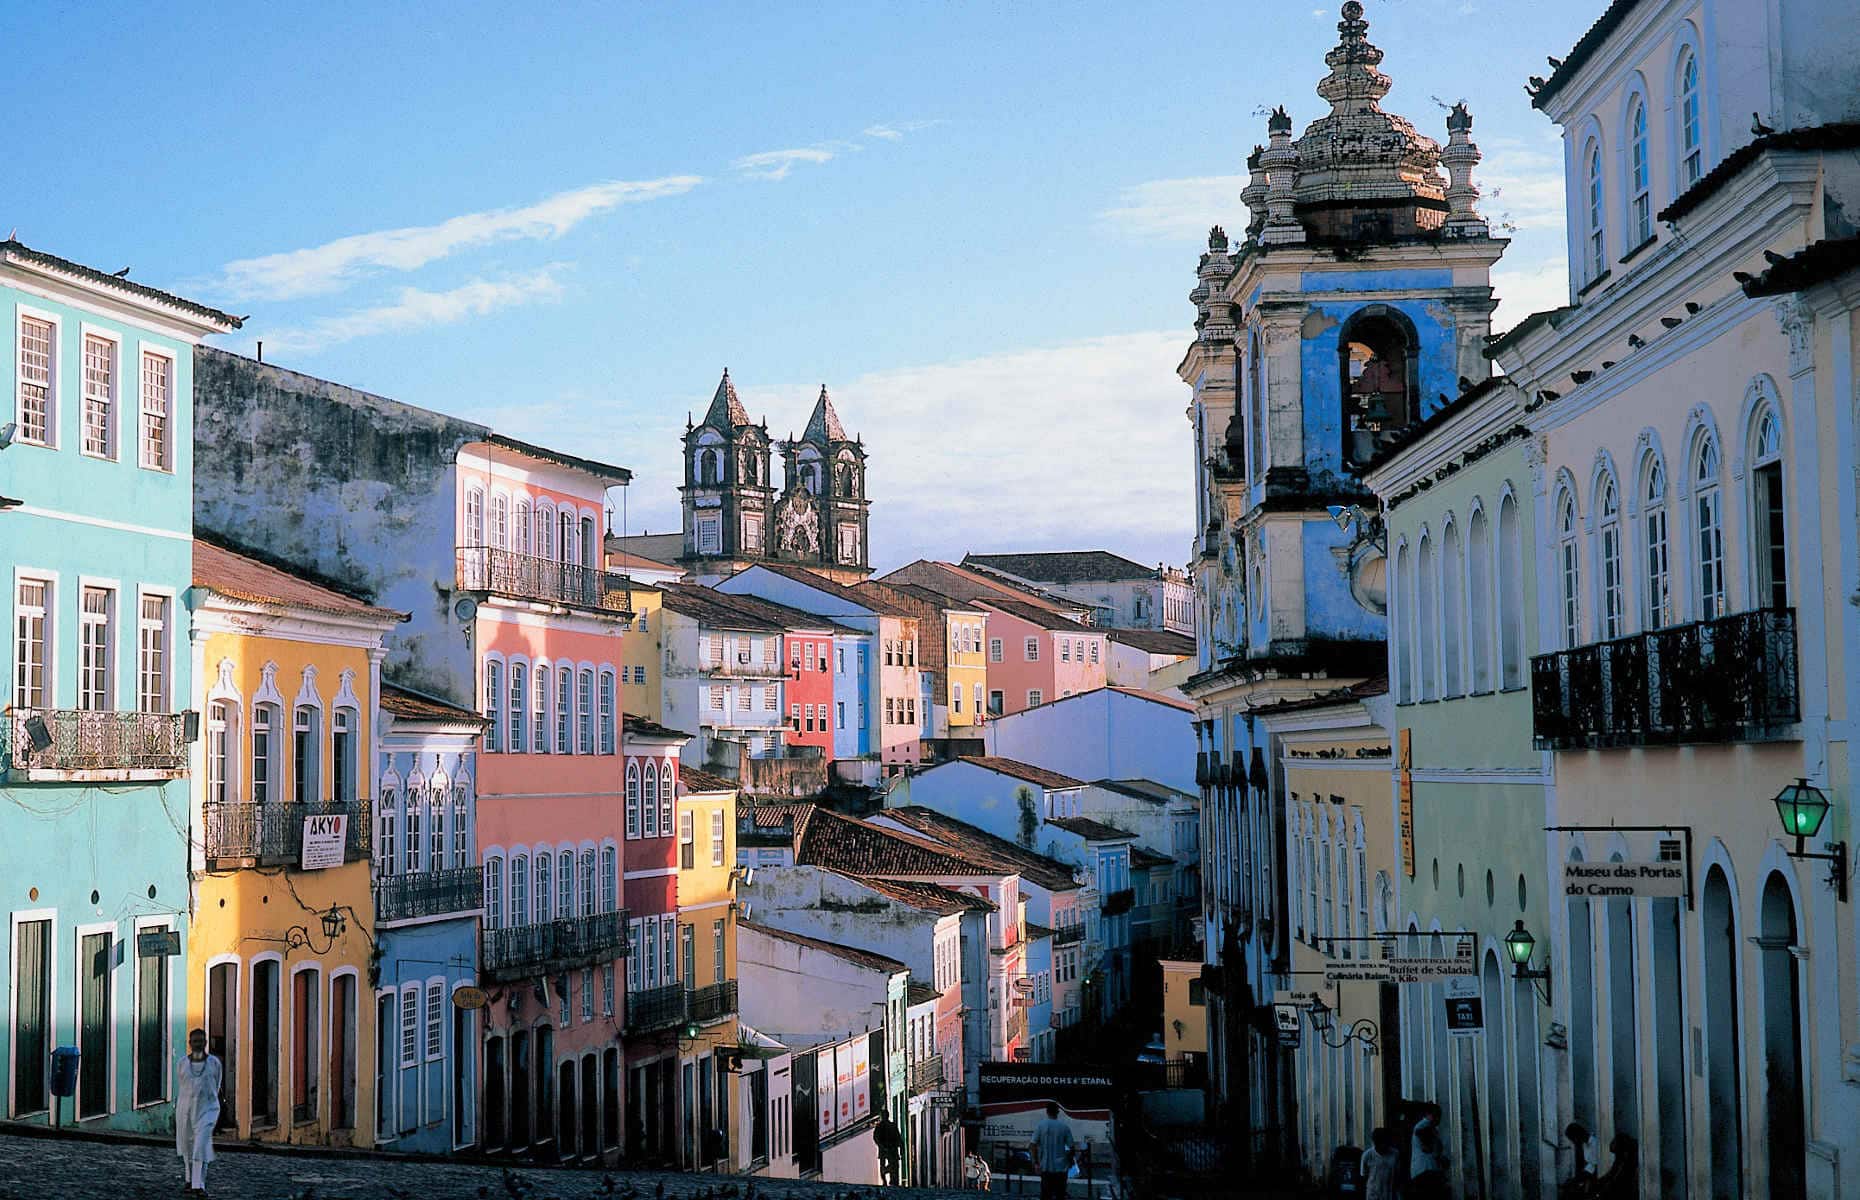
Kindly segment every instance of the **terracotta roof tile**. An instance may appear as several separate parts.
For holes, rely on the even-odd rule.
[[[1072,633],[1102,633],[1103,631],[1079,623],[1057,612],[1033,603],[1011,598],[981,596],[976,598],[976,602],[985,608],[1011,613],[1047,630]]]
[[[1174,860],[1137,844],[1130,847],[1130,860],[1132,869],[1139,869],[1174,866]]]
[[[1193,795],[1151,780],[1123,780],[1101,779],[1092,782],[1092,786],[1116,792],[1137,799],[1156,804],[1164,804],[1177,800],[1197,800]]]
[[[478,714],[434,697],[399,686],[384,680],[381,686],[380,704],[383,709],[399,717],[415,720],[429,720],[472,724],[480,726],[488,724],[487,720]]]
[[[681,767],[678,773],[678,778],[688,792],[709,793],[734,792],[738,790],[737,784],[723,777],[698,768]]]
[[[277,566],[273,566],[197,537],[193,543],[192,584],[230,599],[295,608],[332,615],[407,621],[409,614],[377,606]]]
[[[1196,654],[1196,644],[1193,638],[1175,631],[1161,630],[1108,629],[1104,631],[1110,641],[1143,650],[1149,653],[1188,657]]]
[[[1800,291],[1860,268],[1860,237],[1819,240],[1774,264],[1759,275],[1741,284],[1745,295],[1755,298]]]
[[[1119,581],[1157,578],[1158,568],[1146,566],[1105,550],[985,554],[965,554],[961,565],[986,567],[1037,583],[1073,583],[1106,580]]]
[[[994,912],[999,907],[984,897],[933,883],[900,880],[842,872],[834,872],[880,894],[904,904],[944,916],[965,911]]]
[[[966,876],[993,873],[1002,869],[998,862],[975,861],[933,841],[882,828],[816,806],[804,824],[798,822],[794,845],[797,863],[827,868],[851,875],[916,876]]]
[[[739,917],[737,924],[739,929],[746,929],[782,941],[816,950],[866,968],[882,971],[888,974],[909,970],[905,964],[887,956],[811,937]]]
[[[10,260],[51,272],[75,276],[93,285],[135,296],[183,311],[199,320],[224,326],[226,330],[242,328],[243,319],[166,291],[131,281],[125,277],[107,273],[61,257],[33,249],[14,239],[0,241],[0,260]]]
[[[889,598],[869,593],[863,593],[855,588],[840,584],[807,568],[786,564],[764,562],[745,570],[762,569],[814,588],[858,607],[882,614],[903,617],[915,617],[917,612],[902,607]]]
[[[1071,867],[1002,838],[952,816],[921,806],[914,805],[884,810],[876,817],[890,817],[927,837],[932,838],[962,852],[1001,860],[1009,864],[1024,878],[1049,891],[1069,891],[1079,887]]]
[[[998,756],[975,756],[952,760],[974,764],[988,770],[1051,788],[1071,788],[1084,786],[1084,782],[1066,775],[1012,759]]]
[[[693,735],[687,732],[670,728],[643,716],[634,714],[625,714],[623,718],[623,733],[634,736],[675,739],[690,739]]]
[[[1134,834],[1091,818],[1083,817],[1057,817],[1048,819],[1046,823],[1091,841],[1104,841],[1136,838]]]
[[[917,584],[968,602],[990,599],[1007,600],[1031,604],[1055,613],[1076,612],[1088,607],[1050,595],[1030,586],[1018,584],[991,573],[936,560],[918,560],[883,577],[881,581],[889,584],[906,583]]]
[[[821,631],[857,632],[825,618],[753,596],[723,593],[711,588],[693,584],[668,584],[661,587],[664,608],[693,618],[709,627],[752,632]]]

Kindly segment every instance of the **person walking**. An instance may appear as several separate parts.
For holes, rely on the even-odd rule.
[[[1586,1200],[1594,1195],[1597,1181],[1593,1168],[1588,1161],[1588,1152],[1591,1136],[1587,1128],[1578,1122],[1572,1122],[1565,1127],[1564,1135],[1574,1148],[1571,1174],[1559,1187],[1559,1200]]]
[[[1364,1200],[1396,1200],[1395,1185],[1399,1156],[1389,1131],[1383,1127],[1376,1127],[1371,1134],[1371,1146],[1360,1155],[1359,1171],[1364,1190]]]
[[[1039,1175],[1041,1200],[1064,1200],[1067,1194],[1067,1181],[1075,1145],[1070,1125],[1061,1119],[1059,1104],[1049,1101],[1046,1106],[1047,1117],[1037,1125],[1033,1136],[1032,1153],[1035,1169]]]
[[[218,1057],[207,1052],[207,1039],[204,1030],[196,1028],[189,1033],[189,1052],[177,1062],[175,1118],[176,1146],[185,1173],[184,1194],[204,1197],[206,1164],[214,1158],[212,1136],[220,1114],[223,1065]]]
[[[874,1139],[879,1153],[882,1181],[887,1186],[897,1186],[899,1182],[899,1167],[903,1141],[899,1128],[887,1111],[874,1131]]]
[[[1437,1103],[1429,1102],[1423,1106],[1421,1118],[1414,1125],[1410,1158],[1410,1181],[1405,1194],[1410,1200],[1437,1200],[1448,1195],[1446,1170],[1450,1160],[1440,1130],[1441,1111]]]
[[[1597,1181],[1594,1194],[1600,1200],[1639,1200],[1639,1176],[1638,1143],[1631,1135],[1617,1134],[1609,1144],[1613,1159],[1608,1169]]]

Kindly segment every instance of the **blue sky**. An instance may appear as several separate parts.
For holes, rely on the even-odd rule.
[[[1213,7],[1156,4],[548,5],[520,14],[507,4],[114,7],[107,17],[42,4],[10,14],[7,93],[52,99],[12,126],[0,221],[27,243],[251,316],[245,331],[220,343],[313,374],[495,424],[509,433],[631,466],[630,529],[676,529],[677,437],[726,367],[777,435],[798,431],[821,382],[870,449],[874,558],[882,565],[970,551],[1101,545],[1146,561],[1183,559],[1193,523],[1184,388],[1172,374],[1190,332],[1193,266],[1210,222],[1243,227],[1243,162],[1272,104],[1286,103],[1299,128],[1325,109],[1313,90],[1335,36],[1336,6],[1249,1]],[[1560,144],[1522,89],[1596,17],[1602,0],[1369,0],[1367,17],[1396,87],[1384,105],[1444,142],[1442,100],[1470,102],[1489,214],[1517,225],[1499,280],[1502,324],[1559,300],[1563,290]]]

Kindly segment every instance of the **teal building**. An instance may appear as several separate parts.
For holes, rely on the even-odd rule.
[[[172,1128],[173,1062],[185,1045],[185,933],[189,915],[187,774],[198,752],[184,598],[192,578],[192,350],[203,336],[238,328],[239,319],[148,286],[9,242],[0,242],[0,318],[14,345],[0,360],[0,572],[6,589],[5,708],[0,710],[0,896],[4,896],[6,946],[0,953],[0,995],[7,1008],[0,1030],[0,1117],[32,1124],[53,1121],[53,1049],[72,1045],[81,1052],[74,1089],[61,1114],[66,1126],[150,1132]]]

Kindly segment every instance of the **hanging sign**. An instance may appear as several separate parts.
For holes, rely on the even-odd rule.
[[[344,861],[344,851],[348,818],[347,814],[321,814],[305,817],[300,868],[304,870],[317,870],[341,866]]]
[[[1482,1000],[1476,979],[1464,979],[1448,982],[1444,1001],[1447,1030],[1450,1037],[1470,1037],[1483,1033],[1483,1015]]]
[[[1414,814],[1413,814],[1411,729],[1403,728],[1398,732],[1398,814],[1401,854],[1404,873],[1412,879],[1415,875]]]
[[[168,929],[152,929],[139,931],[135,937],[138,957],[161,957],[178,956],[180,952],[180,938],[178,930]]]
[[[1324,972],[1326,984],[1333,984],[1347,982],[1388,982],[1394,980],[1391,969],[1387,960],[1365,959],[1332,959],[1326,961]]]
[[[1565,896],[1604,898],[1684,898],[1687,894],[1685,863],[1677,859],[1670,861],[1600,862],[1566,861],[1563,866]]]
[[[453,1006],[463,1010],[474,1010],[484,1008],[488,1002],[487,994],[480,988],[469,986],[456,988],[452,994]]]
[[[860,1036],[852,1045],[852,1119],[856,1121],[868,1115],[871,1110],[871,1095],[869,1049],[869,1038]]]
[[[1476,948],[1471,937],[1458,936],[1444,955],[1403,954],[1392,952],[1393,941],[1384,944],[1383,961],[1387,963],[1393,981],[1399,983],[1418,983],[1476,974]]]
[[[1274,1006],[1274,1019],[1279,1045],[1296,1048],[1300,1043],[1303,1007],[1298,1005],[1277,1002]]]

